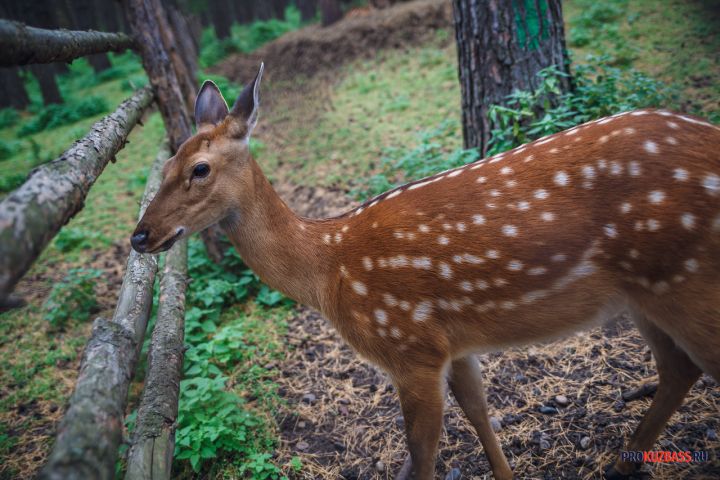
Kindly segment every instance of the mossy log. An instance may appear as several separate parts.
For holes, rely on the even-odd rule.
[[[41,63],[70,62],[76,58],[109,51],[120,52],[130,49],[135,49],[136,45],[132,38],[123,33],[112,33],[93,31],[73,31],[62,29],[44,29],[27,26],[21,23],[7,20],[0,20],[0,67]]]
[[[0,204],[0,306],[2,306],[17,282],[27,271],[38,256],[60,229],[83,207],[85,198],[89,190],[108,163],[125,144],[130,131],[138,123],[154,97],[151,89],[147,87],[138,91],[120,105],[116,111],[94,124],[90,132],[57,159],[33,170],[24,184],[4,198]]]
[[[38,478],[46,480],[57,480],[114,479],[115,467],[123,432],[123,421],[127,404],[127,394],[143,342],[153,301],[153,289],[157,267],[157,256],[132,251],[128,259],[127,266],[115,312],[112,319],[99,318],[95,320],[91,337],[85,348],[76,385],[67,411],[59,426],[54,447]],[[168,156],[168,151],[164,147],[155,160],[148,179],[141,206],[140,217],[159,187],[162,167]]]

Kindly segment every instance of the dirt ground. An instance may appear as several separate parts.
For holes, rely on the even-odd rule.
[[[620,316],[613,323],[554,342],[479,356],[485,375],[485,383],[494,426],[517,478],[566,479],[600,479],[602,470],[613,460],[649,405],[658,379],[648,347],[627,318]],[[300,306],[290,324],[288,339],[289,350],[278,380],[287,405],[278,418],[280,429],[279,464],[285,464],[295,455],[302,459],[303,467],[296,479],[392,479],[405,457],[403,421],[394,389],[384,374],[354,354],[331,326],[314,311]],[[451,26],[447,1],[423,0],[386,13],[378,13],[345,21],[323,34],[311,28],[295,32],[267,46],[253,56],[235,56],[214,69],[238,82],[252,77],[261,57],[271,66],[275,81],[287,81],[297,72],[311,75],[321,73],[330,78],[335,66],[359,56],[368,57],[376,48],[392,48],[432,38],[430,31]],[[710,461],[691,465],[659,464],[646,469],[657,479],[720,479],[719,439],[720,390],[715,381],[706,376],[697,382],[655,446],[660,450],[708,450]],[[492,478],[489,465],[472,428],[449,394],[436,473],[454,480]],[[344,191],[298,186],[284,182],[281,168],[275,187],[296,212],[313,218],[335,215],[354,205]],[[272,148],[272,138],[302,119],[289,118],[281,124],[260,124],[259,137]],[[282,110],[287,102],[299,101],[297,95],[269,99],[270,109]],[[327,82],[318,82],[319,88],[327,88]]]

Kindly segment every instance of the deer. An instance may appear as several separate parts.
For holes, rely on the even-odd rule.
[[[720,379],[720,128],[699,118],[656,108],[623,112],[527,143],[517,148],[393,188],[334,218],[314,219],[297,216],[278,195],[249,151],[249,140],[258,119],[263,68],[262,64],[255,78],[245,86],[230,110],[216,84],[206,80],[197,94],[194,113],[197,130],[164,165],[162,183],[130,239],[136,252],[154,254],[167,250],[177,241],[218,222],[246,264],[267,284],[299,302],[318,310],[358,354],[386,371],[399,397],[409,453],[396,478],[433,479],[447,386],[476,431],[496,479],[513,479],[513,473],[490,424],[477,354],[555,338],[597,325],[626,310],[647,342],[655,359],[659,380],[652,403],[626,446],[629,451],[649,450],[702,372]],[[629,478],[642,465],[619,458],[604,471],[607,479]]]

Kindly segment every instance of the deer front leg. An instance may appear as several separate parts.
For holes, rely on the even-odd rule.
[[[482,383],[482,373],[475,357],[471,355],[452,362],[449,380],[449,385],[459,405],[474,427],[482,444],[496,480],[509,480],[513,478],[513,473],[490,425],[485,394]]]
[[[423,375],[418,370],[396,382],[405,424],[406,435],[410,456],[396,478],[396,480],[430,480],[434,477],[435,462],[442,425],[443,403],[442,372],[438,369],[437,371],[427,372]]]

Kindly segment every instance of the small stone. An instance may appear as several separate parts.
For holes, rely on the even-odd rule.
[[[540,450],[547,450],[551,448],[551,445],[549,441],[546,437],[542,437],[539,442],[539,446]]]
[[[350,400],[346,398],[340,398],[338,401],[339,403],[344,405],[348,405],[350,404]]]
[[[586,436],[585,436],[581,438],[580,443],[580,447],[585,450],[586,449],[588,449],[591,443],[591,441],[590,437]]]
[[[539,408],[540,413],[547,414],[557,414],[558,410],[554,407],[544,405]]]
[[[386,468],[384,462],[380,461],[377,461],[375,465],[375,468],[378,473],[384,473]]]
[[[496,417],[492,416],[491,416],[489,420],[491,428],[495,433],[499,432],[502,428],[502,423],[500,419]]]
[[[713,441],[717,441],[718,439],[718,435],[715,429],[710,428],[706,430],[706,436],[708,440]]]
[[[445,476],[445,480],[460,480],[462,477],[460,469],[456,468],[452,468],[450,472]]]
[[[302,397],[301,401],[304,403],[310,404],[314,404],[316,401],[316,396],[311,393],[307,393]]]
[[[344,416],[348,416],[349,415],[349,411],[346,405],[340,405],[338,408],[339,413]]]
[[[564,395],[556,395],[554,399],[556,404],[563,407],[568,405],[569,401],[567,397]]]
[[[308,443],[304,441],[301,441],[296,444],[296,448],[301,451],[304,451],[308,449],[309,448],[309,444]]]
[[[300,429],[304,429],[306,426],[306,422],[302,421],[300,421],[299,423],[298,421],[297,428]]]

